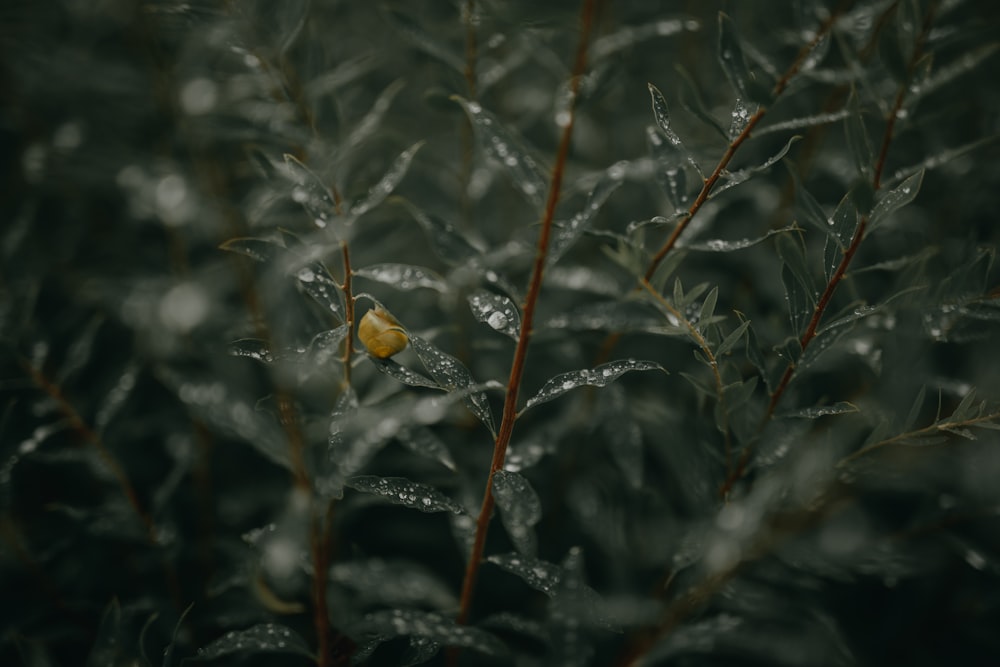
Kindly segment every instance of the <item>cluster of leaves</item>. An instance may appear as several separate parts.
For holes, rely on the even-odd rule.
[[[501,3],[488,0],[366,3],[134,0],[90,4],[67,1],[0,9],[6,174],[0,272],[0,566],[5,600],[0,650],[2,664],[271,664],[447,664],[984,664],[996,658],[1000,568],[997,336],[1000,311],[996,248],[998,12],[972,0],[785,1],[763,13],[752,3],[688,4],[686,14],[664,15],[645,2]],[[377,307],[409,344],[388,359],[369,354],[357,323]]]

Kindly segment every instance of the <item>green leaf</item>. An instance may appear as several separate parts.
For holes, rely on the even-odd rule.
[[[292,189],[291,198],[303,207],[310,216],[315,226],[322,229],[327,227],[337,216],[334,199],[326,185],[320,178],[294,156],[286,153],[284,159],[291,178],[295,184]]]
[[[715,356],[718,358],[728,353],[742,338],[746,333],[750,325],[750,321],[745,319],[738,327],[728,334],[715,351]]]
[[[799,336],[804,332],[805,328],[811,317],[814,308],[814,304],[808,291],[786,263],[782,269],[781,277],[785,288],[789,319],[791,324],[793,334]]]
[[[435,272],[426,268],[408,264],[382,263],[355,270],[354,275],[392,286],[400,290],[407,291],[419,288],[428,288],[443,293],[449,290],[447,282]]]
[[[711,113],[703,101],[696,85],[687,70],[678,64],[675,68],[680,76],[681,90],[680,100],[683,107],[693,115],[718,133],[720,137],[728,141],[728,135],[725,129]]]
[[[850,113],[845,119],[845,133],[849,150],[857,168],[864,180],[870,181],[874,167],[874,154],[871,141],[864,121],[856,90],[852,92],[848,105]]]
[[[510,337],[516,341],[520,335],[520,316],[518,308],[511,299],[505,296],[484,290],[477,290],[468,296],[468,302],[474,316],[477,320]]]
[[[548,180],[544,170],[531,155],[522,138],[506,127],[492,114],[484,109],[478,102],[466,100],[458,96],[451,97],[462,106],[472,124],[481,147],[488,156],[504,167],[514,186],[539,210],[544,205]]]
[[[783,418],[808,419],[816,419],[824,416],[828,416],[859,412],[858,406],[848,402],[839,402],[832,405],[806,408],[790,412],[783,413],[779,416]]]
[[[346,486],[360,492],[375,495],[386,499],[393,504],[398,505],[428,513],[437,512],[445,512],[460,513],[464,511],[460,505],[431,486],[400,477],[382,477],[370,476],[355,476],[346,481]]]
[[[351,206],[351,215],[360,216],[382,203],[395,189],[406,174],[415,155],[423,145],[424,141],[419,141],[401,153],[395,160],[383,177],[376,184],[371,187],[366,195]]]
[[[228,240],[219,245],[220,249],[242,255],[261,263],[269,263],[275,261],[278,257],[286,252],[285,248],[275,240],[263,238],[243,237]]]
[[[699,312],[699,316],[697,321],[698,329],[702,331],[711,323],[718,297],[718,287],[714,287],[708,294],[703,303]]]
[[[300,655],[311,658],[313,657],[304,639],[293,630],[285,626],[272,623],[264,623],[239,631],[231,631],[199,650],[195,660],[210,660],[231,654],[248,652],[255,653],[287,653]]]
[[[424,339],[411,334],[409,337],[411,346],[425,367],[437,383],[449,391],[459,390],[474,385],[475,381],[467,368],[456,358],[444,352]],[[495,434],[495,427],[491,407],[485,392],[474,392],[465,397],[465,402],[472,412],[486,425],[490,432]]]
[[[610,362],[591,369],[578,370],[560,374],[547,381],[534,397],[528,400],[522,412],[536,405],[552,400],[573,389],[583,386],[603,387],[618,379],[621,375],[633,371],[657,370],[667,372],[662,366],[654,362],[630,359]]]
[[[436,216],[429,215],[405,199],[399,198],[393,200],[401,203],[411,214],[424,231],[433,250],[441,259],[453,266],[461,265],[480,255],[479,250],[468,241],[454,225]]]
[[[876,204],[869,223],[869,230],[873,231],[887,221],[893,213],[914,200],[919,192],[925,171],[921,170],[906,179],[898,186],[887,192]]]
[[[718,57],[726,76],[739,97],[766,104],[770,102],[770,93],[754,79],[748,68],[738,36],[735,25],[729,16],[724,13],[719,12],[719,30]]]
[[[762,236],[735,240],[711,239],[678,246],[684,249],[703,252],[721,252],[723,253],[737,251],[754,246],[764,241],[777,234],[782,234],[795,231],[797,228],[791,226],[782,228],[771,230]]]
[[[828,220],[828,224],[838,242],[840,248],[843,252],[850,246],[857,228],[859,219],[858,211],[851,192],[847,192],[841,200],[833,214]]]
[[[648,88],[651,96],[654,118],[670,149],[683,161],[691,165],[700,176],[704,177],[703,171],[683,144],[680,138],[673,129],[670,123],[669,109],[666,100],[662,94],[653,84],[649,83]]]
[[[517,553],[511,553],[490,556],[485,560],[519,577],[528,585],[550,596],[554,595],[563,576],[562,568],[549,562]]]
[[[775,123],[761,127],[756,127],[753,132],[753,137],[759,137],[773,133],[819,126],[833,123],[844,119],[851,113],[846,108],[835,112],[825,113],[801,117]]]
[[[673,207],[678,211],[686,209],[688,200],[686,174],[683,163],[676,149],[652,127],[647,127],[647,138],[656,168],[656,178],[658,183]]]
[[[591,192],[583,209],[569,220],[555,227],[546,260],[548,266],[554,265],[591,225],[597,213],[608,199],[623,183],[626,175],[627,162],[620,162],[611,166],[604,172]]]
[[[466,648],[488,655],[497,656],[505,655],[507,651],[506,646],[497,638],[481,629],[456,624],[453,619],[435,612],[430,612],[408,609],[391,609],[372,612],[367,614],[350,628],[349,635],[353,637],[373,636],[376,644],[395,637],[420,637],[428,639],[441,645]]]
[[[378,358],[371,355],[367,355],[370,362],[375,366],[378,371],[395,379],[407,385],[412,386],[425,387],[437,389],[442,388],[438,384],[429,378],[402,365],[390,358]]]
[[[760,165],[746,168],[733,172],[723,171],[723,184],[713,189],[710,198],[713,198],[729,189],[745,182],[755,175],[761,173],[765,172],[785,156],[793,144],[802,137],[797,136],[793,136],[786,143],[777,153]]]
[[[500,470],[492,475],[492,487],[501,520],[508,535],[520,553],[532,557],[537,555],[537,541],[533,527],[542,519],[542,506],[539,497],[526,478],[517,473]]]

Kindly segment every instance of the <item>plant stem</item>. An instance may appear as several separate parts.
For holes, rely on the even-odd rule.
[[[487,532],[494,505],[492,482],[494,474],[502,469],[507,449],[517,416],[517,399],[532,331],[533,318],[541,288],[556,207],[558,202],[575,119],[575,100],[586,65],[587,48],[598,0],[584,0],[581,16],[581,29],[570,86],[572,100],[568,122],[563,129],[554,166],[532,272],[523,308],[521,329],[514,355],[507,387],[501,422],[497,435],[481,508],[477,521],[475,538],[463,582],[457,623],[464,624],[468,620],[475,586],[484,550]],[[457,652],[451,652],[451,664],[457,663]]]

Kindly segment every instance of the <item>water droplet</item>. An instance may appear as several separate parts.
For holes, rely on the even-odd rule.
[[[501,330],[508,326],[508,319],[501,311],[495,311],[489,315],[487,322],[491,327],[497,330]]]

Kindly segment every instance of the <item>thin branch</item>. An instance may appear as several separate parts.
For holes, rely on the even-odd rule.
[[[463,581],[457,623],[464,624],[468,620],[475,586],[484,550],[487,532],[494,505],[492,482],[494,474],[502,469],[507,449],[517,415],[517,401],[531,335],[534,315],[541,288],[556,207],[559,199],[575,118],[575,102],[582,76],[585,70],[588,45],[598,0],[585,0],[581,13],[581,29],[570,86],[571,100],[569,121],[563,129],[554,166],[532,272],[523,308],[521,329],[514,355],[507,387],[501,422],[495,442],[494,450],[481,508],[477,521],[475,538]],[[457,653],[452,652],[450,661],[457,664]]]

